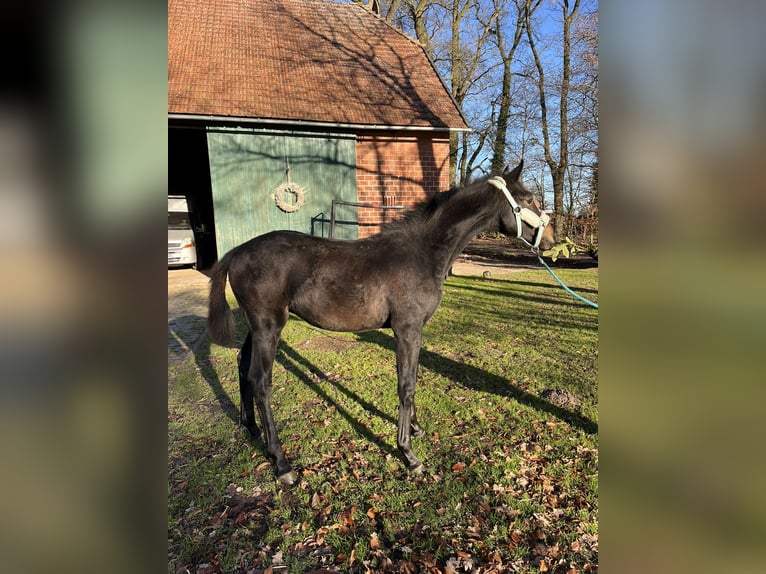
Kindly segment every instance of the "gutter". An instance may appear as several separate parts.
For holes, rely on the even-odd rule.
[[[168,113],[168,120],[189,120],[224,123],[272,125],[306,127],[330,129],[344,129],[360,131],[362,130],[411,131],[456,132],[471,132],[471,128],[458,128],[423,126],[397,126],[374,124],[359,124],[335,122],[325,122],[305,120],[287,120],[209,115],[174,113]]]

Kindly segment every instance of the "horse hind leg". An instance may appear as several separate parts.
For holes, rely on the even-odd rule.
[[[253,438],[259,438],[261,433],[255,421],[254,406],[253,387],[248,378],[248,374],[252,360],[252,336],[249,332],[238,356],[239,385],[240,393],[240,424],[248,430]]]
[[[278,478],[284,484],[291,485],[297,480],[297,476],[285,456],[277,432],[271,406],[272,376],[272,370],[281,331],[287,319],[287,313],[285,309],[284,317],[280,317],[270,321],[250,321],[253,328],[251,362],[247,377],[250,384],[261,422],[266,449],[269,456],[275,464]]]
[[[420,426],[417,420],[416,413],[416,408],[414,399],[414,395],[412,400],[411,421],[410,419],[411,437],[416,438],[423,436],[425,433],[424,429]]]

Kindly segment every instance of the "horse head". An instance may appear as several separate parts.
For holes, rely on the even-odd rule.
[[[525,188],[520,178],[523,167],[523,160],[512,170],[506,169],[501,176],[490,178],[489,183],[500,190],[505,195],[506,201],[500,215],[500,231],[506,235],[520,238],[536,249],[549,249],[555,245],[555,239],[549,216],[542,211],[540,204],[531,192]]]

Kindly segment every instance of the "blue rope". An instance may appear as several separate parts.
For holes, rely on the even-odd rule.
[[[598,309],[598,304],[591,301],[574,292],[561,281],[561,280],[545,262],[538,254],[538,259],[553,277],[560,285],[566,291],[581,301],[597,309]]]

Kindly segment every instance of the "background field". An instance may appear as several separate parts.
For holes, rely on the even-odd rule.
[[[279,572],[332,571],[461,572],[465,571],[576,572],[598,570],[598,466],[597,361],[598,311],[577,302],[558,287],[544,271],[527,271],[506,279],[448,278],[441,307],[425,328],[416,399],[419,420],[427,435],[413,441],[415,451],[428,468],[422,477],[409,476],[397,454],[395,443],[397,407],[394,343],[390,329],[360,334],[324,333],[293,317],[285,328],[274,368],[273,407],[285,451],[301,475],[298,484],[288,489],[278,484],[261,444],[237,428],[239,403],[236,358],[238,349],[202,343],[194,358],[169,368],[168,450],[169,572]],[[561,278],[582,295],[597,301],[597,269],[560,271]],[[244,341],[245,327],[240,319],[238,343]]]

